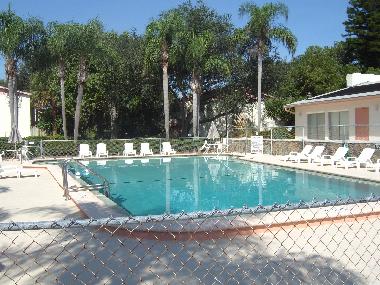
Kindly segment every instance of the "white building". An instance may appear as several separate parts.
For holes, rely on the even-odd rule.
[[[18,124],[19,130],[22,137],[26,137],[31,135],[31,115],[30,98],[31,94],[26,92],[17,91],[19,95],[19,103]],[[8,88],[0,86],[0,137],[7,137],[10,135],[11,125],[11,118],[9,104],[8,92]]]
[[[301,138],[304,136],[309,140],[337,141],[380,142],[380,75],[354,73],[347,75],[347,87],[343,89],[330,92],[286,105],[285,109],[295,114],[295,124],[300,127],[296,129],[296,138]]]

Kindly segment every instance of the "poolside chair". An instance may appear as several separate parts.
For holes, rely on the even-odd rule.
[[[15,165],[0,165],[0,178],[2,178],[8,176],[15,176],[19,177],[19,171],[20,167]]]
[[[18,178],[19,178],[23,176],[33,176],[38,177],[39,175],[38,171],[36,169],[30,168],[19,168],[18,171],[18,176],[17,174]]]
[[[361,153],[358,157],[350,157],[346,158],[341,161],[337,162],[336,166],[339,167],[345,167],[343,168],[347,169],[350,167],[355,167],[360,168],[361,164],[365,164],[367,166],[366,167],[371,164],[372,164],[371,158],[373,155],[375,151],[375,149],[369,148],[364,148]]]
[[[170,142],[163,142],[162,144],[162,148],[161,155],[165,155],[176,154],[176,151],[172,149]]]
[[[333,155],[321,155],[323,156],[319,159],[317,159],[313,162],[316,162],[323,166],[326,164],[330,164],[332,166],[336,163],[344,160],[346,153],[347,155],[348,149],[347,147],[339,147]]]
[[[79,157],[82,158],[88,157],[92,157],[92,153],[89,148],[89,145],[87,144],[80,144],[79,149]]]
[[[378,159],[376,163],[371,163],[366,165],[366,168],[369,169],[374,169],[375,172],[379,173],[380,171],[380,159]]]
[[[108,157],[108,152],[107,147],[105,143],[99,143],[97,144],[96,157],[100,158],[101,156]]]
[[[136,155],[136,151],[137,150],[133,149],[133,143],[125,143],[124,146],[123,156],[130,156],[128,155],[136,156],[137,154]]]
[[[320,160],[322,156],[322,154],[325,148],[325,146],[316,146],[313,151],[309,154],[299,155],[295,157],[292,161],[294,162],[298,162],[299,163],[303,161],[308,161],[306,162],[310,163],[316,160]]]
[[[150,146],[149,143],[141,143],[140,151],[140,155],[143,156],[149,155],[153,155],[153,153],[151,149],[150,150]]]
[[[207,140],[205,140],[203,145],[200,147],[199,151],[203,151],[204,149],[204,153],[208,153],[210,149],[210,145],[208,144]]]
[[[295,160],[298,155],[303,156],[310,153],[312,151],[313,147],[312,145],[306,145],[303,150],[299,153],[300,152],[291,152],[287,155],[282,156],[281,155],[279,159],[283,161]]]

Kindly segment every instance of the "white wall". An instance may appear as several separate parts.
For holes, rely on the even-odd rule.
[[[20,94],[19,99],[19,130],[22,137],[30,136],[31,121],[30,106],[30,96],[25,94]],[[0,90],[0,137],[5,137],[9,136],[11,127],[10,118],[9,100],[7,95],[6,90]]]
[[[307,114],[325,112],[325,140],[329,140],[328,123],[328,112],[345,111],[349,111],[349,137],[350,141],[355,141],[355,109],[361,107],[369,107],[369,141],[374,142],[380,142],[380,95],[378,96],[364,97],[347,100],[331,101],[320,103],[315,103],[307,105],[297,106],[295,108],[295,124],[300,127],[296,129],[296,138],[302,138],[302,130],[301,126],[304,126],[305,139],[307,136]]]

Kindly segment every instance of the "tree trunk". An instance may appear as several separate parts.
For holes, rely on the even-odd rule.
[[[168,85],[168,54],[167,50],[163,50],[163,61],[162,65],[163,75],[163,85],[164,105],[164,109],[165,125],[165,129],[166,139],[168,140],[170,135],[169,132],[169,104]]]
[[[78,78],[78,91],[77,96],[75,113],[74,124],[74,139],[75,143],[78,139],[79,135],[79,127],[80,119],[81,105],[83,97],[84,84],[86,80],[86,65],[85,61],[82,57],[80,60]]]
[[[111,138],[117,138],[118,131],[116,121],[117,116],[117,112],[115,104],[112,104],[110,112],[111,130]]]
[[[65,81],[65,75],[64,62],[61,60],[59,64],[59,70],[60,86],[61,100],[62,110],[61,108],[62,114],[62,125],[63,130],[64,138],[66,141],[68,139],[66,121],[65,102],[65,87],[64,89]]]
[[[196,73],[198,72],[193,71],[191,80],[190,85],[192,91],[193,99],[193,108],[192,106],[193,114],[193,136],[198,138],[199,134],[199,97],[201,88],[199,87],[201,86],[200,82],[200,78],[199,74]]]
[[[257,110],[257,129],[259,133],[261,129],[261,92],[262,74],[262,65],[263,57],[261,53],[262,52],[258,52],[258,91]]]
[[[15,94],[14,90],[15,84],[15,68],[14,63],[12,59],[7,59],[6,64],[6,72],[7,78],[8,92],[9,104],[11,120],[11,129],[15,127],[15,111],[14,113],[15,107]]]

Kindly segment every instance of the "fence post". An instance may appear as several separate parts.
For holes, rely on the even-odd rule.
[[[305,133],[304,135],[305,130],[303,125],[302,127],[302,150],[304,147],[304,139]]]
[[[247,132],[247,128],[245,128],[245,152],[244,150],[246,156],[247,150],[247,142],[248,144],[247,140],[248,140],[247,134],[248,136]]]
[[[270,131],[270,154],[273,155],[273,128],[271,128]]]
[[[43,140],[40,140],[40,156],[42,159],[43,155]]]

